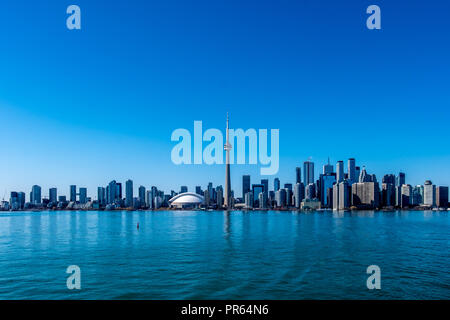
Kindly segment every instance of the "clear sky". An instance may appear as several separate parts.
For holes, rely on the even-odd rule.
[[[232,128],[276,128],[280,130],[280,170],[278,174],[282,184],[295,181],[295,168],[310,157],[316,163],[316,175],[329,156],[332,163],[352,157],[380,180],[383,174],[405,171],[407,183],[417,184],[429,179],[440,185],[450,185],[449,109],[450,105],[450,3],[441,0],[413,1],[320,1],[174,0],[156,1],[116,0],[30,1],[17,0],[0,3],[0,196],[11,191],[24,191],[28,194],[33,184],[40,184],[46,197],[49,187],[58,187],[58,195],[68,194],[70,183],[88,188],[88,195],[95,198],[97,185],[105,186],[112,178],[122,182],[131,177],[136,187],[154,185],[166,191],[187,185],[191,191],[195,185],[224,184],[225,167],[216,165],[176,166],[171,162],[170,153],[175,143],[170,141],[171,132],[179,127],[193,130],[193,120],[202,120],[205,128],[225,128],[226,111],[230,111]],[[233,165],[232,170],[232,187],[240,197],[242,173],[251,173],[253,183],[260,179],[258,166]],[[365,9],[373,3],[381,7],[382,30],[367,30]],[[82,30],[66,29],[66,7],[74,3],[81,7]]]

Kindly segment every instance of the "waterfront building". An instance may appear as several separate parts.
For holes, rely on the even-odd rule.
[[[294,205],[296,208],[300,208],[302,200],[305,198],[305,190],[304,186],[302,182],[298,183],[297,182],[294,186]]]
[[[216,189],[216,200],[218,208],[222,208],[224,206],[224,202],[223,187],[221,186],[217,186]]]
[[[242,197],[245,202],[245,194],[250,191],[250,185],[251,187],[250,180],[250,175],[243,175],[242,178]]]
[[[267,200],[266,193],[265,192],[261,192],[258,197],[259,207],[261,209],[265,209],[267,207],[266,202],[267,204]]]
[[[180,189],[180,193],[184,193],[188,192],[188,187],[186,186],[181,186]]]
[[[304,199],[301,203],[301,204],[300,208],[303,210],[318,210],[321,208],[321,204],[319,200],[317,199]]]
[[[152,191],[151,189],[146,191],[146,207],[150,209],[153,209],[153,200]]]
[[[270,207],[274,207],[275,205],[275,191],[271,190],[270,192],[269,190],[268,201]]]
[[[351,204],[356,207],[363,208],[370,208],[374,209],[379,207],[379,187],[377,182],[359,182],[351,185]]]
[[[116,200],[117,184],[115,180],[114,180],[110,182],[107,187],[107,204],[114,204]]]
[[[300,167],[296,167],[296,184],[301,182],[301,169]]]
[[[66,196],[58,196],[58,202],[61,203],[66,203],[67,201]]]
[[[433,183],[429,180],[426,180],[424,184],[424,205],[427,206],[436,206],[436,186],[432,184]]]
[[[253,193],[250,191],[248,191],[245,195],[244,197],[245,205],[246,208],[253,208]]]
[[[36,205],[37,204],[41,204],[42,202],[41,191],[41,187],[37,185],[33,185],[32,190],[30,196],[30,201],[31,203]]]
[[[276,191],[280,190],[280,182],[279,178],[274,178],[274,189],[275,193]]]
[[[264,187],[265,198],[267,201],[269,189],[269,180],[267,179],[261,179],[261,183]]]
[[[122,183],[117,182],[116,185],[116,201],[119,200],[121,201],[123,199],[122,194]]]
[[[203,192],[201,186],[196,186],[195,189],[195,193],[200,194],[198,195],[203,195]]]
[[[70,201],[72,202],[76,202],[76,197],[77,193],[76,189],[76,185],[70,185]]]
[[[132,207],[133,203],[133,181],[129,179],[129,180],[126,181],[126,192],[125,205],[128,209],[128,207]]]
[[[419,185],[418,185],[412,188],[412,190],[411,205],[416,206],[423,204],[423,186]]]
[[[210,192],[207,188],[207,190],[205,190],[204,195],[204,203],[206,208],[207,208],[211,205],[211,201]]]
[[[327,195],[328,189],[332,189],[334,184],[335,182],[336,184],[336,177],[334,173],[326,173],[328,174],[324,174],[320,175],[320,194],[321,206],[327,208],[331,207],[328,200]]]
[[[79,202],[82,204],[86,204],[87,202],[87,188],[79,188]]]
[[[104,187],[98,187],[97,190],[97,199],[100,206],[105,206],[106,204],[106,191]]]
[[[10,195],[10,201],[9,203],[11,210],[20,210],[19,197],[17,192],[11,192]]]
[[[159,192],[156,186],[152,186],[151,189],[151,197],[152,195],[151,201],[151,205],[149,202],[149,206],[153,209],[156,208],[155,199],[158,195]]]
[[[400,207],[401,207],[401,186],[395,186],[395,206]]]
[[[396,196],[395,188],[395,184],[393,183],[382,183],[382,205],[386,207],[394,207],[396,204],[395,196]]]
[[[411,185],[403,184],[401,187],[401,200],[400,207],[403,208],[407,208],[409,207],[411,203],[412,193],[412,189]]]
[[[50,188],[49,191],[49,202],[52,203],[57,203],[57,188]]]
[[[447,208],[448,206],[448,202],[449,190],[447,186],[439,186],[437,187],[436,188],[436,205],[441,208]]]
[[[305,188],[305,199],[312,199],[316,198],[315,185],[314,183],[309,183]]]
[[[333,186],[333,209],[336,210],[342,210],[346,209],[350,207],[350,196],[349,185],[347,180],[342,181],[344,182],[339,183],[335,183]]]
[[[310,161],[305,161],[303,165],[303,172],[304,178],[303,182],[305,186],[306,186],[311,183],[314,183],[314,163]]]
[[[280,208],[286,206],[286,190],[284,189],[279,189],[279,190],[275,192],[275,196],[276,206]]]
[[[142,208],[146,206],[146,198],[145,200],[146,192],[146,188],[144,186],[140,186],[138,190],[138,192],[139,198],[138,196],[139,202],[139,207]]]
[[[17,193],[18,195],[19,209],[24,209],[25,203],[25,193],[23,192],[19,192]]]
[[[264,192],[264,185],[262,184],[254,184],[252,185],[253,201],[253,206],[255,207],[259,207],[259,193]]]

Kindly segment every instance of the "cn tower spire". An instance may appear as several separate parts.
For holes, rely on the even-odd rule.
[[[229,142],[229,115],[227,111],[226,133],[226,144],[224,145],[224,149],[226,152],[226,170],[224,200],[224,204],[225,208],[230,209],[232,206],[231,195],[231,191],[230,170],[230,151],[232,147],[230,143]]]

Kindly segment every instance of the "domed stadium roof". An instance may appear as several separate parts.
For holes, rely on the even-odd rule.
[[[175,196],[169,200],[170,204],[173,205],[186,205],[193,204],[191,205],[202,204],[204,201],[204,197],[198,194],[189,192],[185,192],[187,193],[182,193]]]

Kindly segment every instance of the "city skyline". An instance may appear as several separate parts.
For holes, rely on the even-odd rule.
[[[244,187],[242,181],[242,176],[249,176],[251,181],[258,181],[266,179],[272,187],[277,179],[281,186],[285,183],[295,184],[297,180],[297,176],[300,168],[301,182],[306,185],[309,183],[314,183],[319,175],[326,170],[325,167],[328,166],[339,176],[338,169],[340,163],[346,163],[342,169],[342,173],[346,175],[349,174],[348,164],[344,160],[339,160],[334,164],[330,162],[330,158],[327,159],[327,162],[314,168],[315,163],[310,157],[298,166],[292,169],[291,177],[285,180],[281,179],[279,175],[268,176],[257,174],[244,173],[237,176],[231,175],[233,183],[231,190],[239,195],[242,191]],[[95,199],[97,195],[97,188],[101,185],[89,186],[83,183],[77,184],[71,183],[65,186],[60,184],[43,185],[38,183],[34,183],[25,188],[5,188],[1,200],[6,200],[11,192],[25,192],[27,195],[27,190],[32,188],[33,185],[37,185],[48,192],[42,192],[42,198],[50,198],[50,190],[55,189],[59,190],[68,189],[67,193],[62,194],[69,199],[72,192],[70,188],[74,186],[87,190],[87,197]],[[172,191],[179,192],[181,188],[186,188],[191,192],[195,192],[196,187],[200,186],[204,187],[211,183],[216,186],[225,186],[226,175],[221,178],[211,179],[205,183],[196,183],[182,182],[173,185],[169,188],[161,188],[162,191],[170,193]],[[132,190],[132,194],[138,194],[140,186],[148,187],[161,185],[162,184],[154,181],[150,183],[136,183],[137,180],[131,177],[123,179],[110,179],[102,185],[106,185],[112,180],[120,182],[124,185],[124,195],[128,189],[125,184],[131,180]],[[422,181],[415,183],[410,182],[408,177],[408,184],[412,186],[420,185],[427,181],[433,181],[433,184],[446,186],[450,183],[436,183],[431,178],[426,178]],[[398,173],[406,175],[401,169],[399,172],[372,173],[377,177],[382,177],[385,175],[394,175],[396,178]],[[308,163],[312,163],[313,180],[308,180],[308,174],[304,173]],[[226,164],[222,165],[215,165],[218,172],[224,171],[223,168]],[[347,160],[353,160],[353,165],[356,158],[348,158]],[[357,165],[362,169],[366,165]],[[231,164],[230,166],[240,166]],[[253,167],[259,167],[257,164]]]
[[[380,176],[366,172],[366,167],[358,165],[355,158],[348,158],[346,167],[343,160],[338,160],[334,166],[329,158],[317,175],[314,169],[314,163],[309,159],[303,163],[303,171],[301,167],[294,168],[291,180],[282,181],[275,175],[273,179],[264,178],[256,179],[249,174],[242,175],[237,181],[241,183],[241,195],[238,189],[231,189],[234,199],[239,198],[246,202],[245,193],[251,191],[256,187],[261,186],[267,196],[268,191],[275,191],[286,188],[291,189],[300,183],[307,198],[315,198],[318,193],[326,194],[326,189],[343,182],[349,183],[349,185],[359,182],[377,182],[380,190],[383,182],[389,183],[396,187],[408,186],[412,187],[430,184],[434,186],[448,188],[448,184],[443,185],[435,183],[428,179],[418,184],[412,184],[407,180],[405,172],[393,173],[385,173]],[[182,184],[175,188],[168,190],[161,190],[157,184],[148,185],[142,184],[134,184],[133,179],[128,179],[124,182],[113,180],[108,183],[106,187],[98,186],[89,194],[86,186],[74,185],[69,185],[67,194],[55,187],[50,187],[46,189],[39,185],[33,185],[27,201],[27,192],[23,190],[14,190],[9,193],[22,193],[26,202],[33,203],[34,194],[39,193],[39,199],[47,199],[51,201],[61,196],[69,202],[78,202],[85,203],[91,199],[100,202],[99,189],[103,188],[103,198],[108,196],[108,187],[113,183],[119,187],[120,199],[124,200],[125,207],[132,207],[135,194],[141,201],[147,197],[146,190],[156,190],[172,197],[176,194],[187,192],[200,193],[211,188],[222,188],[226,185],[228,169],[227,168],[224,183],[215,184],[210,181],[205,185],[195,184],[194,188],[189,188],[186,184]],[[309,191],[307,187],[314,184],[314,190]],[[326,176],[334,177],[327,182]],[[316,183],[328,185],[324,188]],[[42,190],[48,190],[47,196]],[[310,191],[314,195],[307,196]],[[326,206],[326,201],[321,200]]]

